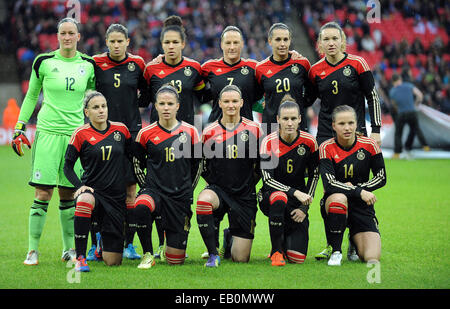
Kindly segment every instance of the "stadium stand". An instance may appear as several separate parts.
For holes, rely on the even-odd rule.
[[[112,23],[122,23],[129,29],[131,40],[129,52],[142,56],[145,61],[149,61],[155,56],[162,53],[160,45],[159,36],[164,18],[172,14],[182,16],[188,36],[188,43],[183,54],[202,63],[208,59],[220,57],[221,53],[219,41],[221,32],[227,25],[235,25],[241,28],[245,37],[246,47],[242,56],[261,60],[271,54],[270,48],[266,42],[267,31],[272,23],[284,20],[288,12],[287,1],[276,0],[268,1],[208,1],[204,0],[184,1],[173,1],[159,0],[155,1],[113,0],[95,1],[81,0],[82,44],[79,49],[87,54],[92,55],[106,50],[104,42],[104,34],[108,26]],[[9,6],[11,22],[15,27],[11,29],[12,41],[16,48],[20,74],[23,82],[23,90],[27,89],[27,82],[30,72],[30,63],[38,53],[57,48],[58,43],[54,34],[57,21],[64,17],[67,10],[65,6],[66,1],[34,1],[17,1]]]
[[[271,52],[266,40],[267,30],[273,22],[286,21],[293,10],[298,11],[311,43],[314,47],[319,27],[326,22],[336,20],[341,24],[348,38],[348,52],[357,54],[365,58],[373,70],[382,100],[385,114],[389,112],[389,101],[387,95],[391,86],[390,78],[395,71],[401,73],[405,80],[410,80],[425,93],[425,104],[450,115],[449,89],[450,67],[449,39],[450,27],[450,5],[445,1],[427,1],[411,0],[407,2],[395,0],[380,1],[381,23],[368,23],[366,16],[369,9],[365,1],[345,0],[332,1],[302,0],[239,0],[235,1],[217,0],[179,0],[175,1],[159,0],[103,0],[97,1],[81,0],[82,43],[79,50],[91,55],[105,51],[104,34],[110,23],[118,22],[127,26],[131,36],[130,52],[140,55],[146,62],[162,52],[159,40],[162,22],[167,15],[176,14],[183,18],[188,37],[188,43],[183,54],[200,62],[221,56],[219,41],[221,32],[226,25],[236,25],[243,30],[246,45],[242,56],[260,60],[266,58]],[[54,34],[57,21],[67,14],[66,0],[21,0],[9,2],[10,26],[7,30],[16,53],[23,93],[28,87],[28,80],[33,59],[38,53],[55,49],[58,43]]]
[[[385,108],[389,108],[389,100],[387,94],[391,88],[390,79],[394,72],[402,74],[404,80],[409,80],[425,93],[425,97],[423,103],[446,114],[450,114],[449,88],[450,58],[449,45],[450,23],[450,4],[446,1],[424,1],[420,0],[400,1],[396,0],[372,1],[372,3],[379,2],[380,22],[367,22],[368,12],[373,8],[366,5],[367,1],[340,0],[335,1],[294,0],[291,5],[299,9],[303,23],[311,40],[315,44],[320,27],[325,23],[333,20],[339,22],[345,31],[347,38],[347,51],[364,57],[373,70]]]

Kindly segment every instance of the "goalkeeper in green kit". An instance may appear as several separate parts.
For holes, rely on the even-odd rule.
[[[38,55],[34,60],[30,79],[29,88],[23,102],[12,140],[12,148],[19,156],[23,156],[23,145],[32,148],[32,169],[29,184],[35,187],[35,197],[29,213],[29,245],[28,252],[24,265],[38,265],[38,248],[46,217],[48,206],[53,194],[54,188],[57,186],[60,200],[59,211],[61,224],[63,245],[62,261],[66,261],[75,257],[74,244],[74,215],[75,205],[73,195],[74,191],[73,186],[66,178],[63,171],[64,163],[64,157],[69,140],[74,130],[84,124],[83,101],[86,90],[95,88],[94,63],[92,58],[77,51],[77,44],[80,39],[78,24],[73,18],[64,18],[58,24],[57,35],[59,43],[59,49],[51,52]],[[37,118],[35,141],[32,147],[25,135],[26,124],[34,111],[41,89],[43,93],[43,102]],[[81,175],[81,165],[78,160],[74,170]]]

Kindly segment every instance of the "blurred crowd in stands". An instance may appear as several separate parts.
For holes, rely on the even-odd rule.
[[[444,0],[440,1],[410,0],[405,1],[395,0],[368,1],[354,0],[330,0],[326,1],[308,0],[293,0],[291,6],[299,9],[301,19],[311,40],[315,44],[320,27],[326,22],[334,20],[339,22],[347,35],[347,52],[364,57],[373,71],[385,110],[390,108],[388,93],[392,86],[391,79],[392,74],[396,72],[402,75],[403,80],[413,82],[424,94],[424,104],[425,104],[450,115],[449,89],[450,69],[450,50],[449,46],[450,28],[450,2]],[[379,17],[379,22],[373,19]]]
[[[272,23],[285,22],[292,12],[297,12],[310,38],[311,45],[315,46],[319,27],[326,22],[335,20],[341,24],[347,36],[347,51],[365,58],[373,71],[383,103],[384,111],[389,113],[389,90],[392,86],[390,80],[394,72],[400,73],[404,79],[413,82],[425,95],[423,103],[450,115],[449,89],[450,67],[449,39],[450,35],[450,5],[449,1],[399,0],[373,1],[381,22],[369,22],[367,17],[371,8],[362,0],[221,0],[102,0],[98,1],[80,0],[81,5],[82,43],[78,50],[90,55],[106,51],[104,36],[107,27],[114,22],[123,23],[129,30],[131,41],[129,51],[143,57],[147,62],[162,52],[159,39],[163,19],[172,14],[180,15],[185,23],[188,41],[183,54],[202,63],[208,59],[221,57],[220,34],[227,25],[235,25],[241,28],[245,37],[245,46],[242,56],[262,60],[272,53],[267,43],[267,32]],[[19,0],[8,2],[10,20],[6,30],[7,39],[17,56],[24,92],[31,70],[31,63],[38,53],[55,49],[59,46],[55,35],[56,23],[67,14],[66,1]],[[312,65],[318,58],[316,59],[309,59]]]
[[[289,1],[281,0],[264,1],[260,0],[244,1],[212,0],[179,0],[175,1],[159,0],[103,0],[98,1],[80,0],[81,5],[82,43],[79,50],[89,55],[93,55],[107,50],[104,41],[104,35],[108,26],[112,23],[121,23],[128,28],[131,40],[129,49],[131,53],[139,55],[147,62],[162,52],[159,38],[163,20],[168,16],[174,14],[182,17],[187,34],[187,44],[183,54],[202,63],[209,59],[221,57],[220,36],[223,29],[228,25],[235,25],[241,28],[245,38],[245,46],[242,57],[263,60],[272,53],[267,41],[267,31],[274,22],[286,21],[286,16],[290,14]],[[25,81],[29,78],[31,67],[30,63],[38,53],[55,49],[59,46],[55,34],[56,24],[67,12],[65,1],[20,0],[11,5],[12,42],[15,44],[20,65],[21,79]]]

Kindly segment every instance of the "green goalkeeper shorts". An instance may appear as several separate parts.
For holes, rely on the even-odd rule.
[[[36,131],[35,140],[32,146],[32,164],[31,177],[29,183],[32,186],[61,187],[70,188],[74,187],[65,176],[63,171],[64,167],[66,150],[71,136],[65,135],[52,134],[40,131]],[[79,178],[83,172],[79,158],[74,166],[74,170]]]

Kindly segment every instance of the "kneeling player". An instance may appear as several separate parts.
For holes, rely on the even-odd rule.
[[[222,110],[222,117],[211,124],[203,131],[203,176],[209,185],[198,195],[196,211],[199,229],[209,254],[209,258],[205,266],[210,267],[217,267],[220,262],[216,245],[215,230],[215,220],[221,220],[227,212],[229,218],[231,239],[231,257],[234,262],[249,262],[251,249],[254,234],[255,220],[257,209],[255,186],[259,177],[255,175],[258,168],[258,150],[259,140],[262,135],[262,129],[257,123],[240,116],[240,110],[243,104],[241,92],[237,86],[229,85],[224,87],[219,95],[219,105]]]
[[[153,219],[157,216],[161,216],[162,224],[166,237],[165,258],[170,265],[184,264],[186,249],[192,214],[191,207],[192,201],[200,159],[195,158],[196,145],[200,142],[197,130],[191,125],[185,122],[177,120],[177,112],[180,106],[177,90],[172,85],[164,85],[157,91],[155,107],[158,113],[159,120],[140,130],[136,140],[141,147],[141,152],[138,156],[142,162],[146,162],[147,173],[145,179],[145,184],[140,191],[135,203],[137,233],[143,248],[144,255],[138,268],[143,269],[151,268],[155,263],[151,239],[151,231]]]
[[[377,197],[371,192],[384,186],[386,182],[386,175],[384,161],[380,148],[374,140],[370,138],[356,135],[357,120],[355,111],[351,106],[344,105],[335,108],[332,114],[332,127],[336,133],[336,137],[328,140],[321,144],[319,149],[320,157],[320,172],[322,179],[325,193],[321,203],[321,214],[324,219],[332,251],[328,265],[341,265],[342,255],[341,245],[344,231],[348,223],[350,237],[356,245],[358,256],[363,261],[379,261],[381,253],[381,241],[378,226],[378,221],[375,215],[374,205]],[[371,170],[374,178],[369,179]]]
[[[85,259],[88,235],[91,227],[91,217],[94,210],[101,224],[102,246],[102,258],[107,265],[120,265],[122,260],[124,226],[126,207],[125,209],[126,189],[123,176],[125,156],[132,158],[132,138],[126,126],[118,122],[111,122],[107,120],[108,111],[106,99],[100,92],[91,92],[86,95],[84,112],[89,119],[89,123],[77,129],[72,135],[65,156],[64,174],[77,189],[75,193],[76,203],[74,223],[75,243],[77,258],[76,271],[90,271]],[[79,157],[84,171],[81,181],[74,171],[74,165]]]
[[[269,229],[272,248],[271,254],[272,266],[285,266],[285,256],[292,263],[303,263],[307,255],[308,243],[308,210],[313,198],[319,176],[318,169],[318,146],[313,136],[306,132],[299,130],[301,119],[299,107],[293,100],[287,100],[279,106],[277,118],[279,129],[264,138],[261,147],[261,169],[263,180],[263,186],[258,195],[260,208],[269,219]],[[308,180],[305,185],[305,173],[307,173]]]

